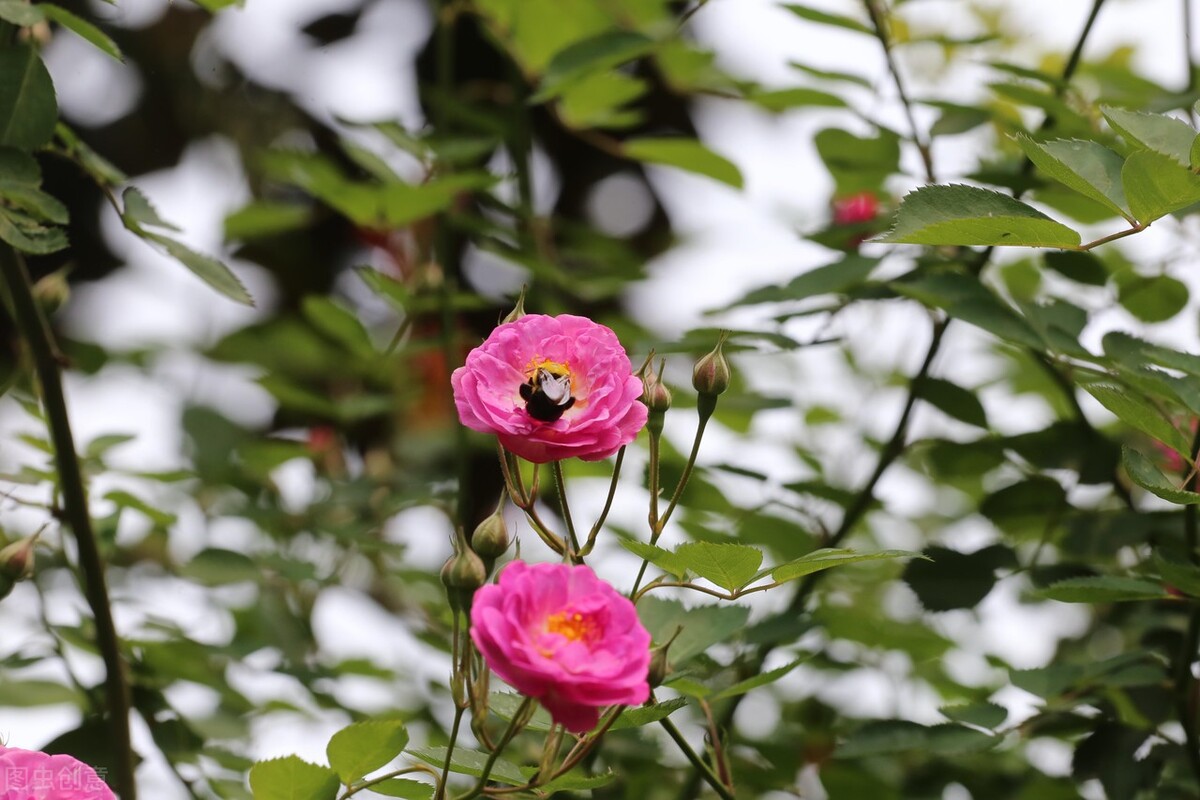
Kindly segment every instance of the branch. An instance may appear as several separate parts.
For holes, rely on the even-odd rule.
[[[42,400],[55,453],[55,462],[62,494],[65,519],[76,540],[85,596],[95,621],[97,642],[105,667],[106,700],[113,747],[116,758],[114,774],[115,790],[123,800],[137,800],[130,726],[131,699],[105,581],[105,571],[90,518],[84,482],[73,439],[59,368],[61,359],[48,324],[34,296],[30,278],[20,253],[5,245],[0,245],[0,273],[11,294],[17,326],[29,347],[41,387]]]

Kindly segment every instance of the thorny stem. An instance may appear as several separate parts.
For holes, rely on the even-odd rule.
[[[910,99],[905,88],[904,82],[893,55],[885,14],[879,5],[879,0],[864,0],[864,4],[871,21],[873,31],[883,50],[888,69],[891,75],[910,128],[912,139],[921,157],[927,182],[936,183],[930,144],[924,139],[917,124]]]
[[[48,325],[33,294],[31,280],[19,252],[0,244],[0,273],[11,294],[17,325],[33,356],[54,449],[56,467],[60,480],[65,518],[76,539],[84,591],[95,622],[97,642],[105,668],[106,699],[113,750],[116,755],[114,775],[115,790],[123,800],[137,800],[130,726],[131,698],[105,580],[105,571],[89,513],[85,486],[73,439],[59,368],[61,358]]]

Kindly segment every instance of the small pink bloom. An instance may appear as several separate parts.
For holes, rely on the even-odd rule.
[[[115,796],[95,770],[68,755],[50,755],[37,751],[0,747],[0,800],[116,800]]]
[[[542,463],[576,457],[589,461],[602,460],[633,440],[647,421],[647,407],[639,401],[643,386],[613,330],[580,316],[564,315],[554,317],[532,314],[498,326],[450,377],[461,423],[474,430],[496,434],[504,448],[527,460]]]
[[[643,704],[649,697],[650,635],[642,625],[633,604],[584,565],[544,564],[528,565],[518,559],[505,566],[496,584],[486,585],[475,593],[471,614],[471,636],[492,671],[523,694],[538,699],[556,721],[575,734],[595,728],[602,706]]]
[[[833,220],[836,225],[847,225],[871,221],[877,216],[879,205],[877,197],[871,192],[865,191],[833,200]]]

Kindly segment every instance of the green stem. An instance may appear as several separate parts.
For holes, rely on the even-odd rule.
[[[623,445],[617,453],[609,488],[601,513],[590,531],[581,555],[586,555],[590,553],[610,511],[615,495],[626,449]]]
[[[492,770],[500,754],[507,745],[520,731],[528,721],[527,717],[530,708],[534,702],[532,698],[526,697],[515,713],[494,751],[489,754],[476,785],[466,793],[454,799],[457,800],[470,800],[482,794],[488,782]]]
[[[708,764],[699,757],[669,718],[663,718],[658,722],[676,743],[697,772],[713,789],[724,800],[737,800],[731,791],[722,783],[720,779]]]
[[[414,772],[423,772],[427,774],[431,774],[436,778],[438,774],[430,768],[420,764],[389,772],[372,779],[348,788],[339,800],[346,800],[356,794],[372,787],[406,774],[410,774]]]
[[[58,352],[49,326],[33,294],[31,280],[19,252],[0,244],[0,273],[11,294],[17,324],[31,351],[41,389],[42,399],[55,452],[55,462],[60,481],[65,518],[76,539],[84,591],[95,622],[97,642],[105,668],[106,699],[113,750],[116,755],[114,774],[115,790],[123,800],[136,800],[136,786],[130,728],[131,697],[120,650],[120,642],[113,620],[105,577],[105,570],[91,522],[83,478],[74,443],[59,368],[61,356]]]
[[[455,713],[449,738],[446,755],[434,800],[443,800],[447,795],[447,784],[453,752],[455,748],[462,719],[466,708],[456,704]]]
[[[569,503],[566,492],[566,484],[561,461],[553,461],[552,469],[562,515],[567,531],[570,543],[570,555],[573,561],[579,557],[580,546],[570,510]]]
[[[697,428],[690,454],[678,484],[675,489],[666,510],[658,522],[657,530],[660,535],[674,511],[691,476],[699,451],[703,435],[713,411],[701,409]],[[715,395],[713,404],[715,408]]]

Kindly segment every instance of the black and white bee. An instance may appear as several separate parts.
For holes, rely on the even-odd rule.
[[[553,422],[561,418],[564,412],[574,405],[576,399],[571,396],[571,382],[569,374],[559,372],[540,366],[528,382],[520,386],[520,395],[526,402],[526,409],[530,416],[537,420],[545,422]]]

